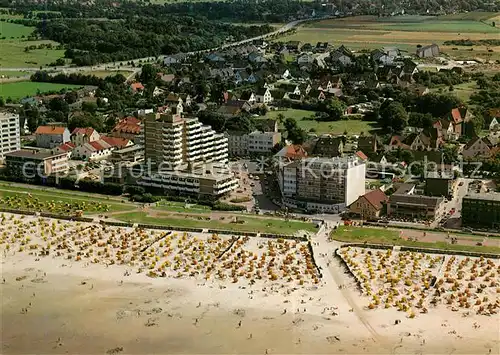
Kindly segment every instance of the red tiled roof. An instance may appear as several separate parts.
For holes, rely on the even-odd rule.
[[[306,157],[307,155],[307,153],[301,145],[290,145],[286,147],[286,151],[284,156],[289,158],[293,158]]]
[[[92,135],[95,130],[93,128],[89,127],[85,128],[75,128],[71,134],[73,135],[80,134],[89,136]]]
[[[73,150],[76,146],[76,145],[70,142],[68,142],[59,146],[58,148],[63,151],[66,152]]]
[[[362,196],[362,198],[364,198],[374,207],[378,210],[381,210],[383,206],[382,207],[382,202],[386,202],[389,200],[388,198],[382,190],[378,189],[371,191]]]
[[[357,153],[356,151],[356,155],[361,159],[365,161],[369,159],[368,158],[362,151],[358,151]]]
[[[39,126],[36,131],[35,134],[50,134],[48,135],[55,134],[63,134],[66,129],[66,127],[52,126]]]
[[[122,138],[116,137],[112,137],[104,136],[100,138],[108,144],[113,147],[117,147],[121,148],[125,147],[129,144],[130,140]]]
[[[135,91],[140,90],[144,90],[144,86],[139,82],[135,82],[137,83],[133,83],[130,85],[131,89]]]
[[[451,116],[455,124],[462,122],[462,118],[460,112],[458,108],[455,108],[451,110]]]
[[[140,132],[141,128],[139,124],[140,124],[141,121],[135,117],[129,116],[119,121],[117,125],[113,128],[113,132],[120,132],[136,134]]]

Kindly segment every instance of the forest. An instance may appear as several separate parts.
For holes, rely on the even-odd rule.
[[[133,58],[138,58],[195,51],[217,47],[228,41],[232,42],[264,34],[272,31],[272,27],[267,25],[257,26],[235,26],[230,24],[213,22],[187,16],[175,16],[171,15],[160,18],[133,18],[122,21],[104,21],[85,19],[74,20],[60,19],[39,23],[37,29],[40,37],[58,42],[66,46],[65,57],[72,59],[73,63],[77,65],[93,65],[99,63],[127,60]]]

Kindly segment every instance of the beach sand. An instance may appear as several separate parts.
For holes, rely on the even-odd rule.
[[[500,318],[475,315],[464,318],[460,312],[452,312],[443,306],[411,319],[393,309],[366,310],[367,298],[360,295],[353,280],[336,260],[327,263],[336,245],[322,241],[317,246],[326,257],[317,256],[318,263],[323,269],[323,278],[318,286],[299,286],[291,293],[286,281],[265,281],[251,286],[244,282],[233,283],[219,280],[200,281],[193,278],[150,278],[143,274],[137,274],[125,266],[94,264],[73,261],[54,256],[38,257],[14,251],[3,252],[1,256],[2,280],[0,284],[2,354],[61,354],[160,354],[173,353],[196,354],[227,354],[232,353],[255,354],[330,354],[334,353],[407,354],[478,354],[499,353]]]

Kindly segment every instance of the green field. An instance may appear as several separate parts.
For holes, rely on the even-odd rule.
[[[0,78],[8,78],[19,77],[28,76],[32,73],[28,72],[22,71],[4,71],[0,70]]]
[[[23,51],[26,46],[37,45],[44,43],[58,44],[56,42],[50,41],[32,41],[10,40],[0,40],[0,67],[24,68],[29,67],[33,67],[37,68],[41,66],[45,66],[64,56],[64,50],[48,49],[37,49],[27,52]]]
[[[187,204],[180,202],[175,202],[163,200],[158,202],[153,208],[154,210],[163,211],[167,211],[183,213],[208,213],[212,210],[207,206],[195,204]]]
[[[475,81],[471,81],[473,82],[468,82],[461,84],[455,85],[453,86],[454,90],[450,93],[447,86],[443,86],[439,88],[433,88],[429,91],[438,92],[441,88],[442,92],[443,92],[451,94],[456,96],[460,99],[465,102],[468,102],[472,94],[476,91],[477,91],[477,85]]]
[[[172,227],[181,227],[196,228],[213,229],[230,230],[248,232],[255,232],[292,235],[299,230],[304,230],[314,232],[317,228],[311,223],[296,221],[287,221],[275,219],[257,218],[252,217],[238,216],[239,220],[244,221],[244,223],[234,223],[224,222],[217,220],[202,220],[187,218],[178,218],[166,215],[153,217],[144,212],[133,212],[114,215],[114,218],[123,221],[135,223],[151,224]]]
[[[500,247],[490,246],[481,246],[469,245],[451,244],[444,242],[436,242],[432,243],[426,242],[416,242],[405,240],[399,237],[399,234],[397,230],[377,228],[363,227],[340,226],[336,231],[333,231],[330,237],[335,240],[344,242],[359,243],[368,243],[394,245],[441,249],[446,250],[454,250],[471,251],[492,253],[496,254],[500,254]]]
[[[29,96],[37,95],[39,93],[54,91],[59,91],[63,89],[72,89],[82,87],[77,85],[46,83],[31,82],[27,81],[26,82],[22,82],[6,83],[0,84],[0,96],[5,98],[20,99]]]
[[[87,213],[96,213],[128,211],[137,207],[129,203],[122,203],[113,198],[96,195],[77,192],[52,189],[42,190],[27,187],[11,186],[4,184],[0,184],[0,206],[6,208],[17,208],[27,210],[32,210],[38,212],[65,213],[69,211],[73,212],[80,209]],[[32,195],[29,198],[28,194]]]
[[[5,22],[1,21],[0,24],[0,38],[6,37],[6,39],[20,39],[23,37],[21,36],[28,37],[36,28],[13,23]]]
[[[344,120],[328,122],[321,122],[313,120],[307,120],[303,119],[313,116],[315,112],[295,109],[291,109],[284,111],[271,111],[261,118],[269,118],[276,119],[279,114],[283,114],[286,119],[290,117],[296,119],[300,127],[309,132],[311,128],[315,129],[315,133],[320,134],[328,133],[338,135],[343,134],[345,130],[350,134],[359,134],[362,132],[367,133],[377,129],[374,122],[355,120]]]

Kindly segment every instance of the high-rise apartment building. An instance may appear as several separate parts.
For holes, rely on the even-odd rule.
[[[0,112],[0,161],[4,161],[5,154],[15,151],[20,150],[21,146],[20,139],[20,126],[19,115],[14,113],[4,112]]]
[[[183,118],[178,114],[153,114],[146,117],[144,124],[145,158],[151,160],[154,164],[158,165],[162,164],[162,168],[168,168],[175,169],[185,164],[191,164],[215,162],[223,164],[227,164],[228,160],[228,139],[222,134],[216,133],[210,126],[204,125],[196,118]]]
[[[210,126],[204,125],[196,118],[184,118],[177,114],[168,114],[152,114],[147,116],[144,121],[144,136],[145,158],[148,165],[152,166],[153,171],[146,173],[137,183],[141,185],[163,190],[165,193],[186,194],[216,198],[238,188],[238,181],[227,167],[228,159],[228,139],[222,134],[216,133]]]

